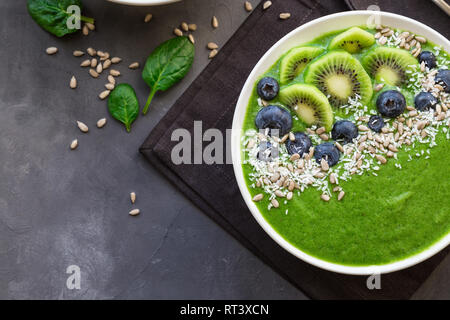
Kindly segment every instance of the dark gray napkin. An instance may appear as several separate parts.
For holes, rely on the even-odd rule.
[[[231,126],[235,106],[243,84],[254,66],[265,52],[284,35],[298,26],[321,16],[349,9],[344,1],[278,0],[265,12],[259,5],[215,58],[186,91],[152,132],[141,148],[143,155],[177,186],[190,199],[209,216],[235,237],[251,251],[312,298],[323,299],[407,299],[414,293],[449,250],[444,251],[423,263],[410,269],[382,276],[382,290],[370,290],[366,289],[366,277],[346,276],[322,270],[305,263],[286,252],[269,237],[256,222],[246,206],[239,191],[231,165],[174,165],[171,160],[171,151],[176,142],[171,142],[171,135],[174,129],[184,128],[192,133],[194,120],[202,120],[203,129],[216,128],[223,132]],[[288,20],[280,21],[278,15],[282,12],[289,12],[293,15]]]

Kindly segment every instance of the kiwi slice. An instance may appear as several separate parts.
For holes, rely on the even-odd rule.
[[[362,60],[362,64],[367,71],[376,81],[385,83],[394,86],[402,86],[408,81],[407,71],[418,67],[418,61],[407,51],[401,49],[386,47],[377,47],[366,54]]]
[[[305,73],[305,82],[314,85],[322,91],[328,98],[332,106],[339,107],[348,104],[349,98],[355,99],[357,96],[362,104],[367,104],[370,100],[373,94],[372,83],[370,78],[359,61],[350,54],[341,50],[337,50],[329,53],[320,58],[309,65]]]
[[[332,128],[334,118],[332,109],[326,96],[321,92],[315,86],[306,84],[294,84],[282,89],[279,93],[279,98],[282,103],[290,107],[295,112],[303,122],[310,126],[314,124],[325,127],[329,132]]]
[[[372,46],[375,42],[375,38],[372,34],[357,27],[353,27],[335,37],[331,42],[328,49],[343,49],[350,53],[355,53],[361,51],[363,48]]]
[[[285,55],[281,61],[280,66],[280,80],[281,84],[285,84],[291,81],[300,74],[311,61],[318,56],[323,53],[324,49],[317,47],[299,47],[291,50]]]

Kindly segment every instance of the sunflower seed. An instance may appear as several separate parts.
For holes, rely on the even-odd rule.
[[[211,50],[216,49],[218,49],[219,48],[217,44],[213,42],[209,42],[207,45],[207,48]]]
[[[295,136],[293,132],[289,132],[289,140],[291,141],[295,141]]]
[[[84,52],[79,50],[76,50],[73,52],[73,56],[78,57],[80,57],[84,55],[85,54]]]
[[[219,27],[219,23],[217,18],[218,17],[214,16],[213,15],[211,23],[213,28],[217,28]]]
[[[392,30],[389,28],[385,28],[381,30],[381,33],[384,34],[389,32]]]
[[[99,63],[96,68],[96,72],[99,74],[102,73],[103,69],[103,67],[101,63]]]
[[[329,140],[329,136],[326,134],[321,134],[319,137],[324,141],[328,141]]]
[[[112,60],[108,59],[104,61],[103,64],[103,68],[104,70],[110,67],[111,65],[111,61]]]
[[[383,35],[386,37],[390,37],[395,33],[393,32],[395,31],[391,30]]]
[[[253,10],[252,4],[248,1],[246,1],[244,5],[246,11],[249,12]]]
[[[129,214],[129,215],[134,216],[136,216],[140,214],[140,210],[138,209],[134,209],[130,211]]]
[[[187,23],[186,22],[182,22],[180,26],[182,30],[186,32],[189,31],[189,28]]]
[[[94,68],[97,66],[98,62],[98,60],[94,58],[94,59],[91,60],[91,67]]]
[[[189,31],[196,31],[197,29],[197,25],[195,24],[188,24],[188,27]]]
[[[384,36],[382,36],[379,40],[379,44],[383,45],[387,43],[387,38]]]
[[[106,124],[107,120],[106,118],[103,118],[97,121],[97,127],[99,128],[103,128]]]
[[[108,90],[113,90],[115,86],[115,85],[111,83],[107,83],[106,85],[105,83],[105,88]]]
[[[118,57],[114,57],[111,59],[111,63],[116,64],[121,62],[122,60],[122,59]]]
[[[110,70],[110,75],[111,75],[116,77],[121,75],[120,71],[113,69]]]
[[[413,39],[414,39],[415,36],[414,35],[410,35],[406,38],[406,42],[408,42],[408,43]]]
[[[427,124],[427,122],[425,121],[419,121],[416,125],[417,130],[419,130],[419,131],[424,129]]]
[[[287,193],[286,198],[287,200],[291,200],[293,197],[293,192],[291,191]]]
[[[265,1],[263,5],[263,10],[265,10],[269,8],[272,4],[272,2],[270,1]]]
[[[254,202],[258,202],[262,200],[264,196],[263,194],[259,194],[255,195],[252,199]]]
[[[137,62],[135,62],[129,65],[130,70],[131,69],[135,69],[139,68],[139,63]]]
[[[100,75],[96,72],[97,71],[91,68],[90,70],[89,68],[89,71],[90,75],[94,78],[98,78],[99,76]]]
[[[176,36],[183,36],[183,33],[179,28],[175,28],[173,32]]]
[[[340,143],[336,142],[335,141],[335,145],[339,150],[340,152],[344,153],[344,149],[342,145]]]
[[[144,18],[144,22],[147,23],[151,21],[152,17],[153,17],[151,13],[147,13],[149,14],[146,14]]]
[[[329,176],[330,183],[332,184],[336,184],[336,175],[333,173],[332,172]]]
[[[114,85],[116,84],[116,80],[115,79],[112,75],[108,75],[108,79],[107,77],[109,83]]]
[[[383,164],[385,164],[387,161],[385,157],[384,159],[384,157],[380,155],[377,155],[375,156],[378,161],[379,161]]]
[[[322,159],[321,162],[321,169],[326,172],[327,171],[329,170],[329,166],[328,162],[324,159]]]
[[[330,196],[329,196],[326,194],[322,194],[320,197],[323,201],[328,202],[330,200]]]
[[[110,90],[106,90],[104,91],[99,94],[99,98],[102,100],[103,100],[107,97],[109,96],[110,92]]]
[[[50,47],[46,49],[46,52],[48,55],[52,55],[58,52],[58,48],[54,47]]]
[[[96,50],[92,48],[87,48],[87,51],[89,55],[93,57],[94,56],[96,55]]]
[[[94,31],[95,29],[95,25],[91,23],[87,22],[85,24],[90,31]]]
[[[87,133],[89,130],[88,126],[82,122],[78,121],[77,120],[77,125],[81,132],[82,131],[83,133]]]
[[[421,43],[424,44],[427,42],[427,39],[423,37],[417,36],[415,36],[415,39]]]
[[[211,50],[211,52],[209,54],[209,59],[211,59],[215,57],[217,55],[218,51],[217,49],[213,49],[215,50]]]
[[[86,37],[89,33],[89,29],[85,23],[82,29],[83,36],[84,34]]]
[[[291,162],[292,161],[294,161],[300,159],[300,155],[298,153],[296,153],[294,154],[290,157]]]
[[[75,89],[77,86],[77,81],[75,77],[76,76],[72,76],[71,80],[70,81],[70,88]]]
[[[86,67],[90,66],[91,63],[89,59],[85,60],[79,65],[82,67]]]
[[[73,150],[77,148],[78,146],[78,140],[76,139],[72,141],[70,147],[71,150]]]
[[[338,195],[338,201],[341,201],[345,195],[345,192],[344,191],[340,191],[340,193]]]
[[[189,33],[188,38],[192,44],[195,44],[195,40],[193,35],[191,33],[190,35]]]
[[[380,83],[381,84],[377,84],[374,89],[377,93],[378,92],[384,87],[384,84]]]
[[[325,127],[321,127],[317,129],[316,132],[317,135],[320,135],[326,132],[326,131]]]
[[[414,47],[416,45],[417,41],[418,40],[413,39],[415,40],[413,40],[409,43],[411,47]]]
[[[277,189],[274,193],[277,197],[284,198],[285,196],[285,195],[282,191],[278,190]]]
[[[289,19],[291,16],[291,14],[289,13],[280,13],[279,18],[283,20]]]
[[[359,125],[358,128],[359,131],[369,131],[369,128],[368,127],[363,125]]]
[[[422,51],[421,48],[417,48],[415,53],[412,55],[417,58],[421,52]]]
[[[377,32],[374,36],[375,39],[378,39],[382,36],[380,32]]]
[[[279,207],[279,203],[276,199],[272,199],[271,202],[271,203],[274,208],[278,208]]]

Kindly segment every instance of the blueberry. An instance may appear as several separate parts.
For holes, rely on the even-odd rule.
[[[381,115],[387,117],[391,118],[395,118],[399,116],[399,115],[403,113],[406,107],[406,100],[403,94],[398,91],[394,90],[388,90],[381,93],[377,99],[376,104],[377,108]]]
[[[332,138],[337,141],[338,140],[343,141],[346,143],[351,143],[358,135],[358,129],[354,123],[350,121],[346,120],[340,120],[335,123],[332,130],[331,135],[332,133]]]
[[[257,87],[257,92],[259,96],[263,99],[267,101],[273,100],[278,94],[279,90],[279,85],[276,79],[275,79],[271,77],[264,77],[258,82]]]
[[[369,120],[368,125],[369,128],[375,132],[381,132],[381,131],[385,124],[383,119],[381,116],[377,115],[372,115]]]
[[[316,162],[320,164],[321,160],[324,159],[327,161],[330,167],[336,165],[338,162],[340,157],[340,153],[336,146],[335,147],[334,143],[327,142],[319,145],[315,147],[314,156],[316,160]]]
[[[278,136],[283,136],[291,130],[292,126],[292,117],[289,111],[281,107],[275,105],[271,105],[261,109],[258,113],[255,119],[255,124],[257,128],[262,129],[266,129],[266,128],[278,130]]]
[[[444,89],[446,93],[450,93],[450,70],[440,69],[435,77],[435,82],[441,85]]]
[[[428,51],[423,51],[418,57],[419,61],[421,62],[425,62],[425,65],[430,69],[434,68],[437,66],[436,62],[436,58],[434,54],[432,52]]]
[[[420,92],[415,98],[415,105],[416,109],[420,111],[424,111],[434,107],[438,102],[436,98],[431,93],[427,92]]]
[[[279,153],[278,151],[278,147],[273,146],[270,142],[266,141],[261,143],[260,144],[258,148],[259,148],[258,155],[257,153],[257,158],[262,161],[271,161],[276,158],[277,158]]]
[[[312,147],[312,143],[310,139],[305,133],[301,132],[296,132],[295,134],[294,132],[295,140],[296,141],[290,141],[292,140],[288,139],[285,144],[288,152],[291,155],[295,154],[299,154],[301,156],[306,153],[308,153],[311,147]]]

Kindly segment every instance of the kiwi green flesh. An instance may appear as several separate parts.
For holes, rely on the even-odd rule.
[[[305,68],[311,61],[322,53],[323,53],[324,49],[317,47],[299,47],[291,50],[285,55],[281,61],[280,66],[280,80],[281,84],[285,84],[295,79]]]
[[[355,53],[360,51],[364,48],[369,47],[375,43],[375,39],[372,34],[357,27],[354,27],[336,36],[331,42],[329,46],[330,49],[343,49],[350,53]]]
[[[417,60],[407,51],[395,48],[379,47],[368,52],[362,59],[362,63],[367,72],[373,76],[377,82],[382,82],[394,86],[402,86],[406,84],[408,79],[407,72],[409,70],[413,70],[419,66]]]
[[[305,75],[305,82],[316,86],[326,95],[332,106],[339,107],[348,104],[349,98],[355,99],[358,95],[360,98],[360,102],[364,104],[370,101],[373,93],[372,82],[370,78],[358,60],[345,51],[340,50],[331,52],[310,64]]]
[[[307,84],[294,84],[282,89],[279,94],[280,101],[291,108],[303,122],[310,126],[314,124],[325,127],[327,131],[330,131],[332,127],[334,119],[333,112],[326,96],[315,87]]]

